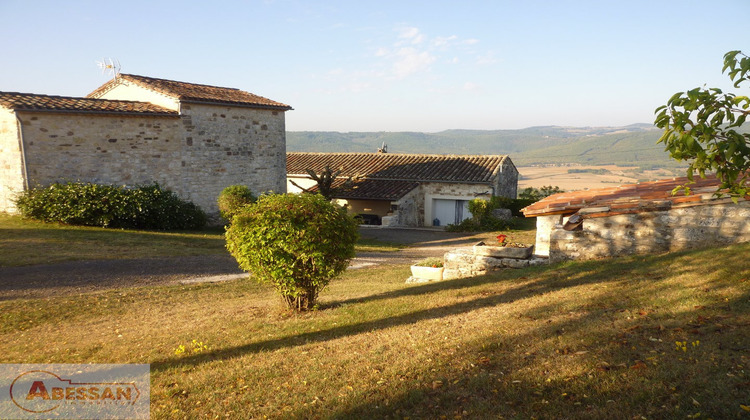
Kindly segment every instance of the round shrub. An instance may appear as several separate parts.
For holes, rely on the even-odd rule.
[[[257,199],[252,193],[250,189],[243,185],[233,185],[223,189],[219,195],[217,201],[220,214],[223,218],[230,221],[242,208],[256,201]]]
[[[345,270],[355,254],[354,245],[358,238],[358,224],[344,209],[333,204],[318,194],[279,194],[261,196],[256,203],[245,207],[233,219],[226,231],[227,248],[243,270],[251,272],[259,281],[273,284],[289,307],[298,310],[307,310],[313,308],[319,294],[331,280]]]
[[[120,186],[75,182],[52,184],[48,187],[33,188],[22,193],[16,200],[16,205],[20,213],[25,217],[50,222],[57,222],[65,224],[119,228],[168,230],[201,229],[207,221],[205,213],[196,205],[181,199],[171,191],[162,189],[156,184],[131,189]]]

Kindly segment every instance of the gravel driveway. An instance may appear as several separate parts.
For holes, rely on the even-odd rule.
[[[45,297],[75,294],[118,288],[232,279],[246,275],[238,267],[234,259],[227,254],[205,256],[139,259],[73,261],[61,263],[18,267],[0,267],[0,300]],[[451,233],[433,229],[404,229],[364,227],[360,231],[363,238],[409,245],[405,249],[394,252],[372,252],[360,253],[352,262],[351,269],[360,269],[385,264],[408,264],[429,256],[441,256],[448,250],[478,241],[472,234]]]

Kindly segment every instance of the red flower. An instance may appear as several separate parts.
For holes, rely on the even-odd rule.
[[[498,242],[503,243],[507,237],[506,235],[501,234],[497,236],[497,238]]]

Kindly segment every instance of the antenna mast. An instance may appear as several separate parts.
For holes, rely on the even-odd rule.
[[[103,58],[102,61],[97,62],[98,67],[101,68],[103,74],[111,73],[115,82],[120,72],[121,67],[120,62],[116,59],[108,58],[110,59]]]

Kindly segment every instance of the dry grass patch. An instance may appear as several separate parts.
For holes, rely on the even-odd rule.
[[[128,259],[226,254],[224,228],[218,227],[196,232],[165,232],[109,229],[94,227],[73,226],[29,220],[16,216],[0,213],[0,267],[46,264],[77,260]],[[390,252],[402,249],[403,245],[373,240],[362,240],[356,247],[357,252]]]
[[[118,259],[218,254],[226,252],[222,233],[219,229],[182,233],[108,229],[93,227],[73,226],[35,221],[0,213],[0,267],[54,263],[65,261],[87,259]]]
[[[684,418],[688,416],[730,418],[741,416],[750,402],[750,268],[746,262],[750,244],[719,249],[503,271],[490,276],[418,285],[405,285],[409,267],[351,270],[321,295],[321,310],[299,315],[284,311],[272,290],[245,280],[221,284],[130,289],[62,298],[0,302],[0,361],[7,363],[63,362],[68,363],[152,363],[152,418],[407,418],[532,418]],[[196,352],[191,340],[205,343]],[[187,351],[175,354],[181,344]]]

